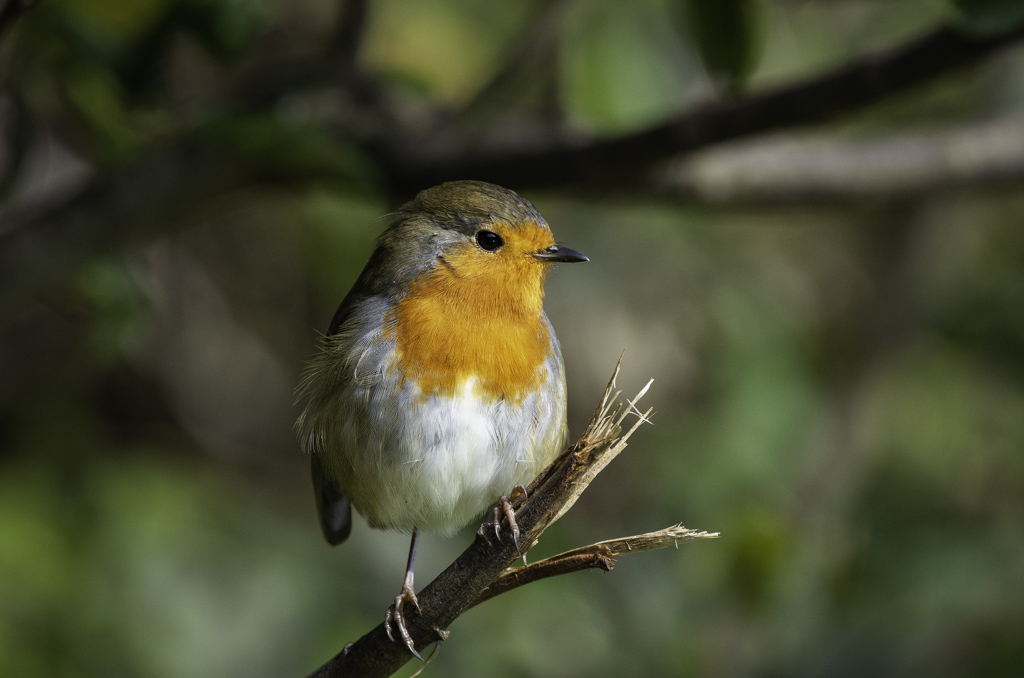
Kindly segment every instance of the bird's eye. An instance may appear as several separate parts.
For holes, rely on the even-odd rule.
[[[488,230],[481,230],[476,235],[476,240],[480,247],[486,251],[491,252],[495,251],[501,247],[504,243],[502,238],[498,234]]]

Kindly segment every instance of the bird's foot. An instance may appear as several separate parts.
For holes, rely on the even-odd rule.
[[[390,640],[395,643],[395,638],[392,632],[392,621],[396,627],[402,641],[411,653],[420,661],[424,661],[422,657],[416,650],[412,639],[408,631],[405,620],[404,606],[411,602],[420,613],[420,606],[411,582],[407,581],[403,586],[393,605],[387,610],[385,620],[385,629]]]
[[[510,497],[503,496],[499,498],[500,507],[494,507],[492,520],[482,523],[477,533],[489,541],[489,528],[493,529],[494,534],[500,543],[502,527],[502,517],[506,521],[517,550],[524,558],[525,567],[525,556],[519,543],[520,530],[516,520],[515,513],[512,503],[518,497],[527,497],[527,490],[521,485],[517,485],[513,489]]]

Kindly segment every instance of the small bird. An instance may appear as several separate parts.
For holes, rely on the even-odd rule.
[[[409,602],[419,609],[414,587],[414,559],[420,530],[451,536],[500,498],[518,548],[518,530],[507,494],[531,480],[558,455],[566,436],[566,385],[560,347],[543,307],[545,277],[553,263],[588,261],[585,255],[556,243],[546,222],[531,203],[512,191],[479,181],[457,181],[424,190],[397,212],[390,227],[383,232],[366,267],[338,309],[297,393],[304,407],[296,426],[302,448],[311,455],[313,480],[321,527],[329,544],[338,545],[350,535],[352,506],[374,527],[412,534],[404,584],[384,620],[390,638],[392,621],[407,648],[419,658],[407,629],[403,609]]]

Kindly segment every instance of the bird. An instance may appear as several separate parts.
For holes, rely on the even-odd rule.
[[[385,628],[393,643],[392,624],[406,647],[421,661],[407,629],[405,605],[419,606],[414,587],[414,563],[420,531],[451,536],[500,500],[518,549],[518,530],[509,499],[559,455],[567,435],[567,392],[562,352],[543,305],[545,278],[553,264],[589,261],[585,255],[556,243],[548,223],[528,200],[508,189],[480,181],[452,181],[422,191],[395,213],[391,224],[378,238],[372,256],[335,314],[296,392],[302,409],[295,426],[301,448],[310,455],[316,504],[323,534],[331,546],[347,540],[352,528],[352,507],[374,528],[412,534],[405,577],[400,593],[385,614]],[[494,531],[500,532],[499,516],[495,514]]]

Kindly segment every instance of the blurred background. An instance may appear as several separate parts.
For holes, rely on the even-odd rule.
[[[0,15],[0,192],[0,676],[300,676],[379,623],[400,585],[408,538],[370,530],[359,517],[350,542],[331,550],[318,533],[306,460],[293,438],[293,388],[322,331],[367,259],[390,211],[417,189],[414,159],[470,146],[502,152],[631,136],[688,111],[740,102],[835,72],[865,54],[887,54],[941,30],[983,41],[1022,31],[1024,1],[913,0],[542,0],[496,3],[485,0],[41,0],[32,7],[10,0]],[[509,183],[536,203],[560,241],[591,256],[589,265],[554,270],[546,302],[568,365],[571,434],[580,434],[622,349],[626,393],[653,378],[653,420],[533,551],[533,559],[603,539],[685,524],[723,537],[623,558],[612,573],[587,572],[540,582],[491,601],[459,618],[426,676],[1021,676],[1024,670],[1024,47],[1011,37],[1000,50],[816,126],[774,123],[772,132],[712,145],[637,171]],[[473,526],[456,538],[422,540],[416,580],[422,587],[470,543]]]

